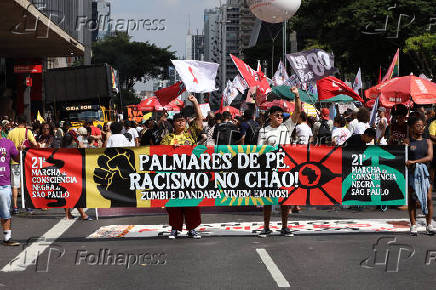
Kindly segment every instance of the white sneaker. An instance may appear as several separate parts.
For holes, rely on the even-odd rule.
[[[413,236],[417,236],[418,232],[417,230],[417,226],[416,225],[412,225],[410,228],[410,235]]]
[[[435,234],[436,232],[432,225],[430,224],[431,225],[427,225],[426,230],[427,235],[431,235],[431,236]]]
[[[176,239],[176,238],[178,235],[178,231],[176,230],[171,230],[170,235],[167,237],[170,239]]]

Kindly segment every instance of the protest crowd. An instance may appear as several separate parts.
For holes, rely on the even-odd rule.
[[[430,170],[431,181],[427,181],[429,190],[420,196],[409,194],[409,208],[411,223],[411,234],[417,234],[415,222],[417,201],[428,208],[428,233],[435,233],[431,223],[432,215],[431,184],[435,177],[436,159],[433,154],[436,143],[436,114],[434,106],[415,106],[410,109],[402,105],[394,106],[389,112],[383,107],[378,108],[375,120],[371,123],[371,112],[364,107],[346,110],[341,114],[337,112],[333,119],[329,108],[320,108],[318,117],[309,117],[300,104],[298,88],[291,88],[296,97],[295,111],[289,112],[278,106],[272,106],[268,111],[256,113],[255,107],[249,108],[239,116],[228,111],[216,112],[209,112],[207,116],[203,116],[196,98],[191,94],[188,99],[194,106],[194,114],[177,113],[170,119],[167,112],[157,112],[154,118],[137,123],[130,121],[106,123],[102,128],[96,127],[90,121],[80,128],[73,128],[69,121],[58,123],[48,121],[41,124],[37,120],[29,125],[21,115],[15,120],[4,119],[1,124],[2,145],[7,151],[2,154],[8,156],[3,165],[8,168],[10,158],[10,183],[8,173],[1,181],[1,212],[5,245],[18,245],[11,240],[10,215],[18,213],[18,192],[21,184],[18,151],[27,148],[88,148],[133,147],[156,145],[169,145],[174,146],[202,144],[207,145],[282,145],[288,144],[317,146],[322,145],[360,147],[372,144],[389,145],[407,145],[418,150],[410,152],[408,165],[411,169],[416,164]],[[169,224],[173,227],[169,238],[176,238],[183,226],[183,218],[185,218],[189,237],[200,238],[199,234],[195,229],[201,222],[200,207],[184,208],[167,208],[169,216]],[[287,226],[288,212],[299,213],[300,207],[281,206],[282,228],[281,232],[284,236],[293,234]],[[265,205],[264,210],[265,228],[259,235],[263,237],[270,235],[269,223],[272,207]],[[82,209],[78,209],[82,220],[92,220]],[[414,181],[413,170],[409,171],[409,183]],[[73,218],[69,209],[65,209],[66,218]],[[36,209],[29,208],[25,210],[31,213]]]

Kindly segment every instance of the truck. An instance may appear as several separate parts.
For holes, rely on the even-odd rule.
[[[116,70],[106,63],[99,65],[90,65],[64,68],[50,69],[44,75],[45,98],[44,103],[46,108],[54,115],[54,119],[58,121],[70,121],[73,127],[81,127],[87,122],[91,121],[96,126],[102,127],[105,123],[115,121],[117,116],[114,101],[118,93],[118,83]]]

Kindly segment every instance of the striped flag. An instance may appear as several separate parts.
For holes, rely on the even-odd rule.
[[[393,61],[388,70],[386,75],[385,76],[382,80],[382,83],[391,79],[399,76],[399,49],[397,49],[397,51],[393,59]]]

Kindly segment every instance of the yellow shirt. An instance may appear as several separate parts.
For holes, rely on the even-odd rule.
[[[26,139],[26,128],[13,128],[9,133],[7,138],[13,142],[18,149],[23,143]],[[31,130],[29,128],[27,131],[27,139],[31,140],[29,141],[32,142],[36,142],[35,138]],[[17,164],[17,163],[13,161],[12,164]]]
[[[182,133],[177,135],[175,134],[169,134],[164,136],[160,144],[163,145],[195,145],[201,132],[202,131],[195,127],[190,127],[190,128],[186,130]]]
[[[436,136],[436,120],[435,120],[430,124],[429,129],[429,134],[435,136]],[[432,143],[436,145],[436,142],[434,142]]]

